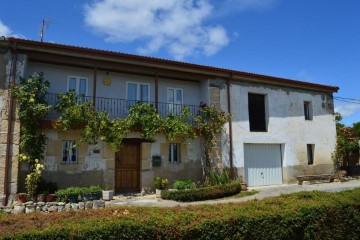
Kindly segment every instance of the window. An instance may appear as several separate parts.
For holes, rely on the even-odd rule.
[[[170,113],[177,114],[181,114],[182,110],[183,98],[183,91],[182,89],[174,88],[168,88],[167,93],[168,110]]]
[[[250,131],[259,132],[265,132],[267,131],[266,124],[265,103],[265,95],[248,93],[248,107],[249,117]]]
[[[312,106],[311,102],[306,102],[305,100],[304,105],[304,112],[305,120],[312,120]]]
[[[72,147],[75,145],[75,141],[71,140],[64,140],[62,143],[62,163],[65,164],[73,164],[78,162],[78,148],[76,147]]]
[[[169,162],[172,163],[180,163],[180,144],[176,143],[172,143],[170,144],[169,145]]]
[[[307,144],[307,151],[308,165],[313,165],[314,159],[314,151],[315,145],[313,144]]]
[[[79,77],[71,76],[68,79],[68,91],[74,91],[79,95],[86,96],[87,94],[87,78],[83,77]]]
[[[148,102],[149,100],[149,84],[143,83],[128,82],[127,85],[127,100],[133,101],[134,103],[138,101],[144,102]]]

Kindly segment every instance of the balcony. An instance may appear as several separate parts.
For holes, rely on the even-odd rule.
[[[100,112],[102,111],[106,111],[111,119],[118,118],[123,118],[127,117],[130,107],[134,105],[140,101],[135,101],[123,99],[96,97],[95,100],[95,109]],[[178,114],[177,115],[181,114],[184,108],[189,108],[191,116],[197,116],[199,111],[199,106],[195,105],[187,105],[166,103],[158,102],[156,107],[156,102],[146,102],[149,104],[154,106],[158,110],[158,114],[165,119],[168,113]],[[59,114],[54,108],[58,100],[57,94],[52,93],[48,93],[46,96],[47,103],[53,106],[50,113],[44,118],[47,120],[54,120],[58,118]],[[80,98],[84,101],[88,101],[93,102],[94,98],[90,96],[85,96]]]

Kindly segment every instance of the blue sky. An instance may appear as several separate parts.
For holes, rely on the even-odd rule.
[[[335,100],[335,107],[344,117],[343,122],[348,125],[360,121],[360,92],[360,1],[356,0],[216,0],[153,0],[149,1],[139,0],[61,0],[32,0],[2,0],[2,9],[0,17],[0,36],[15,36],[33,40],[39,40],[42,19],[47,19],[49,23],[43,41],[79,46],[178,60],[188,62],[293,79],[329,85],[339,86],[340,90],[334,96],[356,100],[346,102]]]

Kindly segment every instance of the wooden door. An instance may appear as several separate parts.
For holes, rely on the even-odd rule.
[[[120,150],[120,151],[115,153],[115,170],[116,168],[115,177],[115,191],[123,193],[126,192],[140,192],[140,146],[139,142],[124,142]]]

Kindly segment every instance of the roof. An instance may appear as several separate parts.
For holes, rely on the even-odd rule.
[[[201,65],[152,57],[129,54],[97,49],[75,46],[53,43],[43,42],[14,38],[11,37],[0,40],[0,43],[7,43],[9,47],[15,47],[19,50],[51,54],[61,56],[80,57],[88,59],[93,59],[125,64],[148,67],[159,69],[170,70],[192,74],[201,74],[221,78],[237,80],[245,80],[276,85],[295,87],[305,89],[321,91],[331,93],[336,92],[340,89],[336,86],[332,86],[313,83],[284,78],[253,73],[210,66]]]

